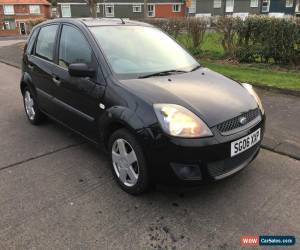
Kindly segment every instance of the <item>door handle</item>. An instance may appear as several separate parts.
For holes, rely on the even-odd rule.
[[[54,76],[53,75],[52,81],[58,86],[60,86],[61,82],[61,81],[58,77]]]

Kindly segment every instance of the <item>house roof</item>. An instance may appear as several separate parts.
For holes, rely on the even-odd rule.
[[[35,4],[48,5],[52,5],[46,0],[0,0],[0,5],[9,4],[17,5],[20,4]]]
[[[57,3],[86,3],[86,1],[82,0],[57,0]],[[95,2],[104,2],[102,1],[98,1],[98,0]]]

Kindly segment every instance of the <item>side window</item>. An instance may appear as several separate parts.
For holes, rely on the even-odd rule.
[[[62,31],[60,40],[59,51],[59,65],[67,69],[69,65],[73,63],[85,63],[89,65],[92,63],[92,51],[88,43],[80,31],[73,27],[66,25],[64,25]]]
[[[48,60],[52,61],[53,59],[53,55],[55,42],[56,34],[58,27],[58,25],[50,25],[48,26],[42,27],[39,33],[37,40],[36,47],[35,51],[36,55]]]
[[[30,38],[27,45],[27,54],[32,54],[32,50],[34,45],[34,43],[36,39],[38,32],[39,29],[35,29],[30,37]]]

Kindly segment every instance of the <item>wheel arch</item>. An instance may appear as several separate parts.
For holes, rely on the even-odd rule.
[[[20,84],[20,88],[22,95],[24,95],[24,91],[26,86],[27,86],[27,83],[25,81],[21,80]]]
[[[120,129],[124,128],[128,130],[135,136],[144,128],[144,125],[140,118],[137,116],[138,115],[129,109],[130,108],[118,106],[114,106],[106,110],[104,114],[99,118],[99,122],[100,138],[104,145],[106,149],[108,149],[108,145],[109,139],[112,134],[119,129]]]
[[[25,72],[22,77],[21,81],[20,82],[20,90],[23,96],[24,92],[24,90],[27,86],[35,96],[36,98],[37,96],[36,90],[32,82],[31,76],[27,73]]]

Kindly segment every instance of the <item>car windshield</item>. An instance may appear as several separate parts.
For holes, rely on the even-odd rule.
[[[113,70],[116,74],[121,76],[142,77],[150,74],[167,71],[177,72],[184,71],[190,71],[199,65],[196,60],[171,38],[158,29],[152,27],[138,26],[98,26],[96,27],[90,27],[90,29],[98,41]]]

